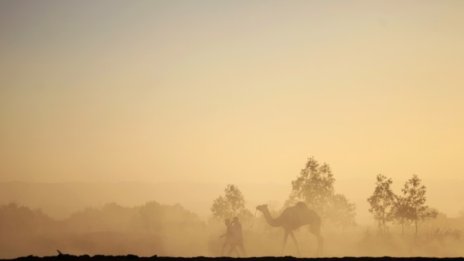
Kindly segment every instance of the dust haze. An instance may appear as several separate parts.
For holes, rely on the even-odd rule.
[[[56,250],[71,254],[123,254],[177,256],[388,256],[463,256],[464,205],[462,152],[464,148],[464,47],[464,1],[311,0],[303,1],[115,0],[83,1],[33,0],[0,1],[0,258],[34,255],[56,255]]]
[[[55,255],[57,250],[63,253],[78,255],[89,254],[121,255],[134,254],[141,256],[234,256],[238,257],[289,255],[303,257],[366,256],[425,256],[448,257],[462,256],[464,213],[456,217],[451,217],[428,205],[427,189],[417,175],[412,175],[400,191],[393,190],[393,180],[381,174],[373,176],[370,193],[365,198],[371,218],[360,221],[356,218],[359,208],[349,197],[336,191],[336,176],[327,163],[321,163],[311,156],[300,172],[290,181],[285,192],[274,189],[272,194],[257,192],[266,188],[266,184],[247,185],[247,191],[255,191],[263,204],[255,205],[248,200],[248,195],[242,192],[239,185],[229,184],[222,187],[218,185],[192,184],[163,184],[159,185],[134,183],[107,184],[85,183],[50,183],[46,184],[17,182],[2,183],[2,204],[0,210],[0,251],[2,259],[30,255]],[[238,232],[234,232],[231,219],[239,224]],[[177,200],[185,204],[171,203]],[[116,198],[120,203],[109,201]]]

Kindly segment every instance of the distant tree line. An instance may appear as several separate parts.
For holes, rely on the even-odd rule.
[[[57,248],[66,253],[83,254],[100,253],[111,254],[130,253],[147,256],[154,255],[181,255],[192,256],[206,253],[201,240],[207,240],[204,232],[206,224],[195,214],[179,205],[164,205],[153,200],[143,205],[132,207],[124,207],[114,203],[110,203],[98,208],[89,208],[74,213],[69,217],[58,220],[51,218],[39,210],[35,210],[12,203],[7,205],[0,206],[0,258],[10,258],[32,254],[47,256],[55,253]],[[185,235],[195,235],[193,238]]]

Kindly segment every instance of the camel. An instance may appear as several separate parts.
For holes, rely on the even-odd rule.
[[[296,247],[299,255],[300,253],[298,243],[293,233],[293,231],[303,226],[308,225],[310,226],[310,232],[316,236],[318,243],[317,253],[320,254],[322,253],[323,243],[323,239],[321,235],[320,229],[321,225],[321,220],[318,214],[314,211],[308,208],[304,202],[299,202],[293,206],[285,208],[283,212],[277,218],[273,218],[270,213],[267,205],[260,205],[256,207],[257,210],[262,212],[268,224],[274,227],[282,227],[284,230],[284,235],[282,249],[282,254],[284,251],[288,236],[290,235]]]

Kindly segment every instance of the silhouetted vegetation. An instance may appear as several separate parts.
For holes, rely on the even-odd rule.
[[[335,179],[329,165],[325,163],[321,164],[312,157],[310,157],[306,163],[305,168],[301,170],[300,174],[296,180],[292,181],[292,190],[288,204],[293,204],[294,202],[301,201],[305,202],[309,208],[314,209],[322,218],[324,222],[328,221],[342,226],[353,225],[355,222],[355,205],[349,202],[347,198],[344,195],[336,193],[334,187]]]
[[[373,195],[368,198],[368,201],[370,205],[370,209],[369,210],[373,215],[378,224],[379,229],[384,233],[387,229],[387,222],[392,221],[394,217],[394,212],[396,201],[396,196],[393,192],[391,188],[392,180],[381,174],[377,176],[376,186]]]
[[[224,195],[219,197],[215,199],[211,207],[211,211],[214,217],[223,220],[232,218],[236,216],[248,218],[251,216],[251,212],[245,208],[245,200],[241,192],[236,185],[228,184],[224,190]]]
[[[142,256],[219,256],[223,254],[231,255],[268,256],[288,255],[309,256],[419,256],[464,256],[463,243],[464,215],[458,218],[449,218],[426,205],[426,188],[416,174],[407,181],[398,195],[392,191],[393,181],[382,174],[377,176],[374,192],[368,199],[370,210],[381,233],[374,233],[368,225],[346,226],[354,223],[354,206],[342,195],[336,193],[334,187],[335,179],[328,165],[319,163],[311,157],[298,177],[292,183],[292,194],[284,208],[274,208],[265,204],[257,207],[264,215],[253,216],[247,208],[245,198],[236,185],[227,185],[223,194],[214,200],[211,207],[212,218],[203,221],[199,216],[179,205],[164,205],[154,201],[135,207],[125,207],[113,202],[98,208],[86,208],[59,220],[51,218],[41,211],[14,204],[0,206],[0,258],[10,258],[32,254],[43,256],[55,254],[58,248],[62,253],[95,255],[99,254],[116,255],[125,255],[129,253]],[[223,236],[228,231],[223,219],[238,217],[235,222],[238,239],[234,245]],[[294,244],[282,249],[282,237],[289,236]],[[241,253],[221,252],[228,243],[232,247],[228,249],[241,248]],[[333,224],[343,225],[343,230]],[[419,222],[422,228],[418,234]]]
[[[396,221],[402,226],[402,233],[404,230],[404,226],[409,223],[413,223],[415,228],[415,234],[417,235],[419,222],[427,218],[435,218],[439,212],[430,208],[426,204],[426,188],[421,182],[417,175],[413,175],[413,177],[406,181],[400,195],[397,195],[391,190],[392,180],[383,175],[379,174],[377,177],[376,186],[373,195],[367,199],[371,207],[369,210],[374,216],[374,218],[378,221],[379,229],[385,233],[387,226],[387,222],[392,221]]]
[[[11,204],[0,208],[0,252],[3,257],[13,257],[31,254],[48,255],[58,249],[71,253],[104,254],[123,254],[132,253],[146,256],[157,255],[180,255],[187,256],[205,254],[207,250],[200,241],[205,225],[196,215],[186,210],[179,205],[169,206],[152,201],[137,207],[123,207],[114,203],[108,204],[99,209],[91,208],[78,212],[63,220],[53,220],[39,211]],[[206,237],[201,240],[206,242]]]
[[[410,222],[414,224],[415,228],[416,235],[418,231],[418,222],[423,220],[427,218],[433,218],[437,216],[437,211],[429,208],[426,204],[426,187],[423,185],[421,185],[421,181],[417,175],[413,175],[413,177],[406,181],[401,191],[402,193],[397,198],[397,203],[395,209],[395,218],[399,220],[403,227],[406,222]]]

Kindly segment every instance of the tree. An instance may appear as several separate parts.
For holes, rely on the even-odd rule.
[[[301,170],[299,175],[296,180],[292,181],[292,192],[290,198],[294,201],[299,199],[305,201],[308,205],[316,210],[321,214],[325,212],[325,207],[327,207],[331,197],[334,193],[334,185],[335,179],[328,164],[325,163],[321,165],[312,157],[310,157],[307,162],[305,168]]]
[[[345,196],[341,194],[334,194],[330,201],[330,207],[326,210],[328,211],[327,216],[335,223],[339,225],[344,226],[355,225],[355,204],[349,202]]]
[[[231,218],[235,216],[247,216],[252,214],[245,208],[245,200],[240,190],[234,185],[228,184],[224,191],[224,195],[219,197],[214,200],[211,209],[213,216],[217,218],[222,219]]]
[[[311,156],[306,163],[305,168],[300,171],[300,175],[292,183],[292,190],[287,205],[299,201],[303,201],[323,217],[341,225],[354,224],[355,210],[355,206],[346,199],[346,197],[340,194],[336,194],[334,187],[335,179],[329,165],[325,163],[321,165]]]
[[[401,195],[397,195],[395,198],[395,203],[392,211],[393,217],[393,219],[397,221],[401,226],[402,230],[402,233],[404,233],[404,227],[406,223],[410,221],[411,213],[411,209],[405,196]]]
[[[421,181],[416,174],[411,179],[407,180],[402,189],[402,194],[397,199],[395,210],[395,215],[396,219],[400,220],[401,224],[404,226],[405,221],[409,221],[414,223],[415,229],[415,233],[417,236],[418,228],[418,222],[427,218],[434,218],[438,215],[437,211],[430,208],[426,205],[426,187],[423,185],[421,185]]]
[[[367,200],[369,202],[370,206],[369,212],[371,212],[378,223],[379,229],[384,232],[387,228],[387,222],[392,220],[393,218],[396,196],[391,189],[392,180],[381,174],[378,174],[376,180],[376,185],[375,189],[373,193]]]

